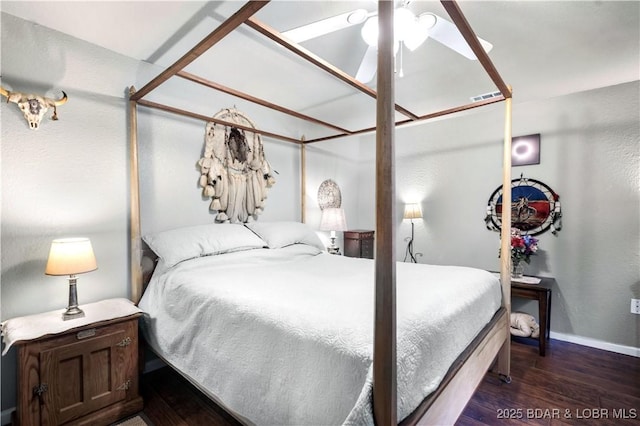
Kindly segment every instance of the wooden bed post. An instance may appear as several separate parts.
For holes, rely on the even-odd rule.
[[[511,162],[512,140],[512,97],[505,98],[505,120],[504,135],[503,158],[503,190],[502,194],[503,206],[501,216],[501,267],[500,271],[503,299],[502,304],[507,311],[507,315],[510,316],[511,308],[511,280],[510,276],[511,264],[511,208],[507,208],[511,203]],[[509,381],[510,371],[510,334],[509,332],[503,346],[498,355],[497,373],[506,377]],[[509,93],[512,87],[508,86]]]
[[[394,3],[387,0],[378,0],[379,31],[377,73],[377,93],[294,43],[289,42],[280,33],[255,19],[253,15],[265,5],[268,1],[249,1],[240,9],[176,62],[138,91],[132,86],[129,91],[130,161],[131,299],[137,304],[142,296],[143,284],[140,200],[137,129],[137,106],[144,106],[209,122],[214,121],[211,117],[142,99],[146,95],[170,78],[177,75],[186,79],[298,117],[308,121],[334,128],[339,134],[306,141],[257,129],[243,129],[255,133],[301,145],[300,157],[301,167],[301,221],[306,221],[306,144],[340,137],[376,131],[376,203],[375,283],[372,405],[375,425],[397,425],[396,302],[396,215],[394,133],[396,125],[438,117],[506,100],[503,163],[503,199],[501,247],[502,254],[500,271],[502,285],[503,307],[466,355],[460,358],[461,362],[433,394],[424,400],[404,424],[453,424],[489,368],[493,365],[498,373],[508,378],[510,373],[510,345],[509,316],[511,308],[510,255],[511,210],[505,200],[511,200],[511,89],[503,81],[454,0],[441,0],[444,7],[489,76],[500,90],[503,99],[491,99],[421,116],[416,115],[395,104],[394,83],[393,27]],[[376,127],[352,131],[306,116],[191,75],[182,70],[243,23],[328,72],[335,77],[376,98]],[[407,120],[394,122],[396,110],[408,116]]]
[[[305,139],[304,135],[301,139],[300,151],[301,171],[301,222],[306,224],[306,152]]]
[[[131,272],[131,300],[137,304],[140,300],[142,291],[141,244],[140,215],[139,184],[138,154],[137,131],[137,105],[135,101],[129,99],[129,127],[130,145],[129,149],[130,153],[130,228]],[[132,85],[129,90],[129,94],[130,98],[136,91]]]
[[[376,241],[375,264],[375,309],[374,332],[373,377],[373,402],[375,425],[397,425],[396,328],[395,200],[394,109],[394,79],[393,32],[394,2],[379,0],[378,4],[379,21],[377,84],[378,93],[377,102],[376,159]]]

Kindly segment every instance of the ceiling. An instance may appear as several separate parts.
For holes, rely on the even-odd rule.
[[[489,56],[507,84],[514,87],[514,102],[524,102],[607,86],[640,79],[640,1],[468,1],[460,0],[459,5],[477,35],[494,44]],[[130,57],[166,67],[173,63],[242,6],[245,2],[153,1],[84,1],[62,2],[2,1],[0,5],[3,12],[31,21]],[[216,45],[205,55],[188,66],[185,70],[219,83],[321,119],[356,128],[371,125],[355,111],[371,119],[375,106],[371,99],[289,53],[244,25]],[[430,39],[413,52],[403,51],[402,59],[403,77],[396,77],[396,102],[419,115],[469,103],[469,97],[497,90],[476,61],[471,61]],[[359,8],[375,10],[375,1],[276,1],[258,11],[256,18],[281,31]],[[367,47],[359,33],[361,24],[302,43],[304,47],[353,76]],[[417,15],[426,11],[449,18],[439,2],[413,0],[408,7]],[[375,80],[370,85],[375,89]]]

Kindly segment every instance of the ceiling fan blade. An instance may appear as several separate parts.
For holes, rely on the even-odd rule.
[[[454,24],[439,16],[434,14],[436,21],[434,26],[429,31],[429,36],[444,45],[448,47],[471,60],[477,60],[476,56],[466,42],[464,38],[458,29]],[[478,37],[478,39],[486,52],[488,52],[492,49],[493,45],[485,40]]]
[[[297,43],[303,42],[311,39],[361,23],[365,21],[369,14],[365,9],[358,9],[353,11],[348,12],[331,17],[289,30],[282,33],[287,38]]]
[[[371,81],[376,74],[377,64],[377,47],[369,46],[366,51],[355,77],[359,81],[362,83],[367,83]]]

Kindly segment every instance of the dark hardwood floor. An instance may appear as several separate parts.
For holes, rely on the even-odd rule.
[[[546,357],[539,357],[536,342],[528,339],[513,341],[511,372],[512,382],[507,385],[491,374],[487,375],[456,424],[462,426],[513,424],[568,425],[640,425],[640,358],[623,355],[555,340],[549,341]],[[145,401],[145,414],[157,426],[197,425],[216,426],[225,426],[238,424],[170,368],[163,368],[143,375],[142,390]]]

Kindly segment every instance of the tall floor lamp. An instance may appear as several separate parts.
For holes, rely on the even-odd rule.
[[[417,263],[413,250],[414,232],[414,224],[413,219],[419,219],[423,217],[420,205],[416,203],[410,203],[405,205],[405,208],[403,218],[411,220],[411,236],[408,242],[405,254],[404,262],[408,256],[410,263]]]

